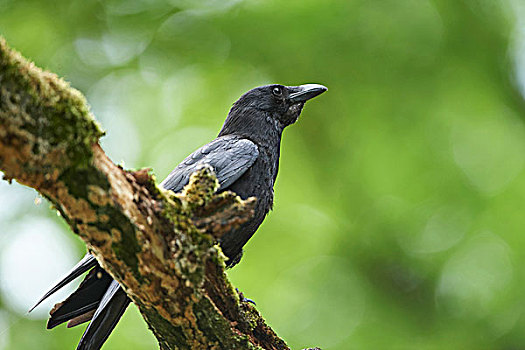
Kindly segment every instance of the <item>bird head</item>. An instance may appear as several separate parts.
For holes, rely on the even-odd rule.
[[[256,129],[260,129],[263,124],[269,124],[271,128],[275,128],[280,133],[287,126],[296,122],[306,101],[319,95],[327,90],[325,86],[317,84],[308,84],[297,86],[285,86],[277,84],[273,84],[255,88],[242,95],[233,105],[221,131],[220,135],[235,133],[242,134],[246,136],[247,132],[252,132]]]

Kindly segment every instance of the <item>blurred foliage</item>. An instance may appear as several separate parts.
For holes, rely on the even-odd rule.
[[[307,346],[337,349],[525,349],[525,236],[523,232],[523,199],[525,195],[525,107],[519,87],[525,85],[525,44],[521,1],[459,0],[326,0],[253,1],[227,0],[52,1],[0,0],[0,32],[14,48],[44,67],[65,77],[88,97],[94,112],[108,132],[102,144],[113,159],[130,167],[153,167],[160,180],[191,151],[215,137],[232,102],[251,87],[276,82],[285,84],[320,83],[329,87],[329,92],[307,104],[299,123],[285,131],[274,211],[246,247],[242,264],[228,272],[237,287],[253,300],[276,331],[295,349]],[[0,319],[0,349],[66,349],[75,347],[83,329],[45,331],[44,314],[32,321],[13,305],[3,279]],[[17,184],[0,187],[0,252],[3,256],[19,235],[16,224],[36,217],[59,224],[61,236],[80,258],[83,248],[50,209],[32,204],[35,195]],[[127,313],[103,349],[155,349],[155,342],[135,309]],[[45,272],[50,263],[35,253],[19,256],[32,267],[21,276],[29,281]],[[22,263],[14,258],[1,260],[0,270],[18,271]],[[29,286],[38,296],[67,266],[53,278]],[[11,294],[25,294],[21,287],[12,286]],[[42,236],[38,225],[25,225]],[[48,260],[60,253],[56,251],[47,254]]]

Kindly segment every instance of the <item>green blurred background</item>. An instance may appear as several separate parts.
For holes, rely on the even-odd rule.
[[[86,95],[96,116],[107,132],[101,143],[113,160],[133,168],[152,167],[160,180],[192,150],[215,137],[232,103],[246,90],[267,83],[297,84],[318,82],[329,87],[329,92],[307,104],[299,122],[285,132],[274,210],[246,247],[242,263],[228,273],[233,283],[252,299],[272,327],[295,349],[310,346],[334,349],[525,349],[525,236],[524,231],[525,152],[525,4],[520,0],[326,0],[250,1],[230,0],[50,1],[0,0],[0,32],[10,45],[45,68],[64,77]],[[0,349],[74,349],[84,328],[44,330],[49,304],[26,316],[27,308],[84,253],[83,244],[31,189],[2,182],[0,186]],[[125,315],[103,349],[155,349],[157,345],[134,306]]]

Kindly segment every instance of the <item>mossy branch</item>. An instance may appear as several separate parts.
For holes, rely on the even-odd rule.
[[[223,258],[218,247],[214,243],[215,239],[250,218],[253,213],[254,199],[242,200],[230,192],[216,194],[217,182],[211,168],[205,168],[191,177],[190,183],[181,194],[175,195],[158,188],[152,175],[147,170],[127,171],[111,162],[97,142],[104,133],[93,117],[83,96],[55,75],[41,70],[12,49],[0,37],[0,167],[6,180],[14,179],[23,184],[34,188],[47,198],[61,214],[73,231],[79,235],[104,268],[118,281],[138,307],[163,349],[288,349],[287,345],[271,329],[252,305],[240,301],[239,296],[225,276]]]

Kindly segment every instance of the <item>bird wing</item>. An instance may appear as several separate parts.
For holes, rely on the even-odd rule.
[[[221,189],[227,188],[240,177],[253,165],[259,154],[258,147],[250,140],[231,135],[218,137],[218,138],[198,149],[181,162],[168,176],[161,184],[165,189],[178,192],[189,182],[190,175],[201,168],[206,164],[210,165],[215,171]]]

